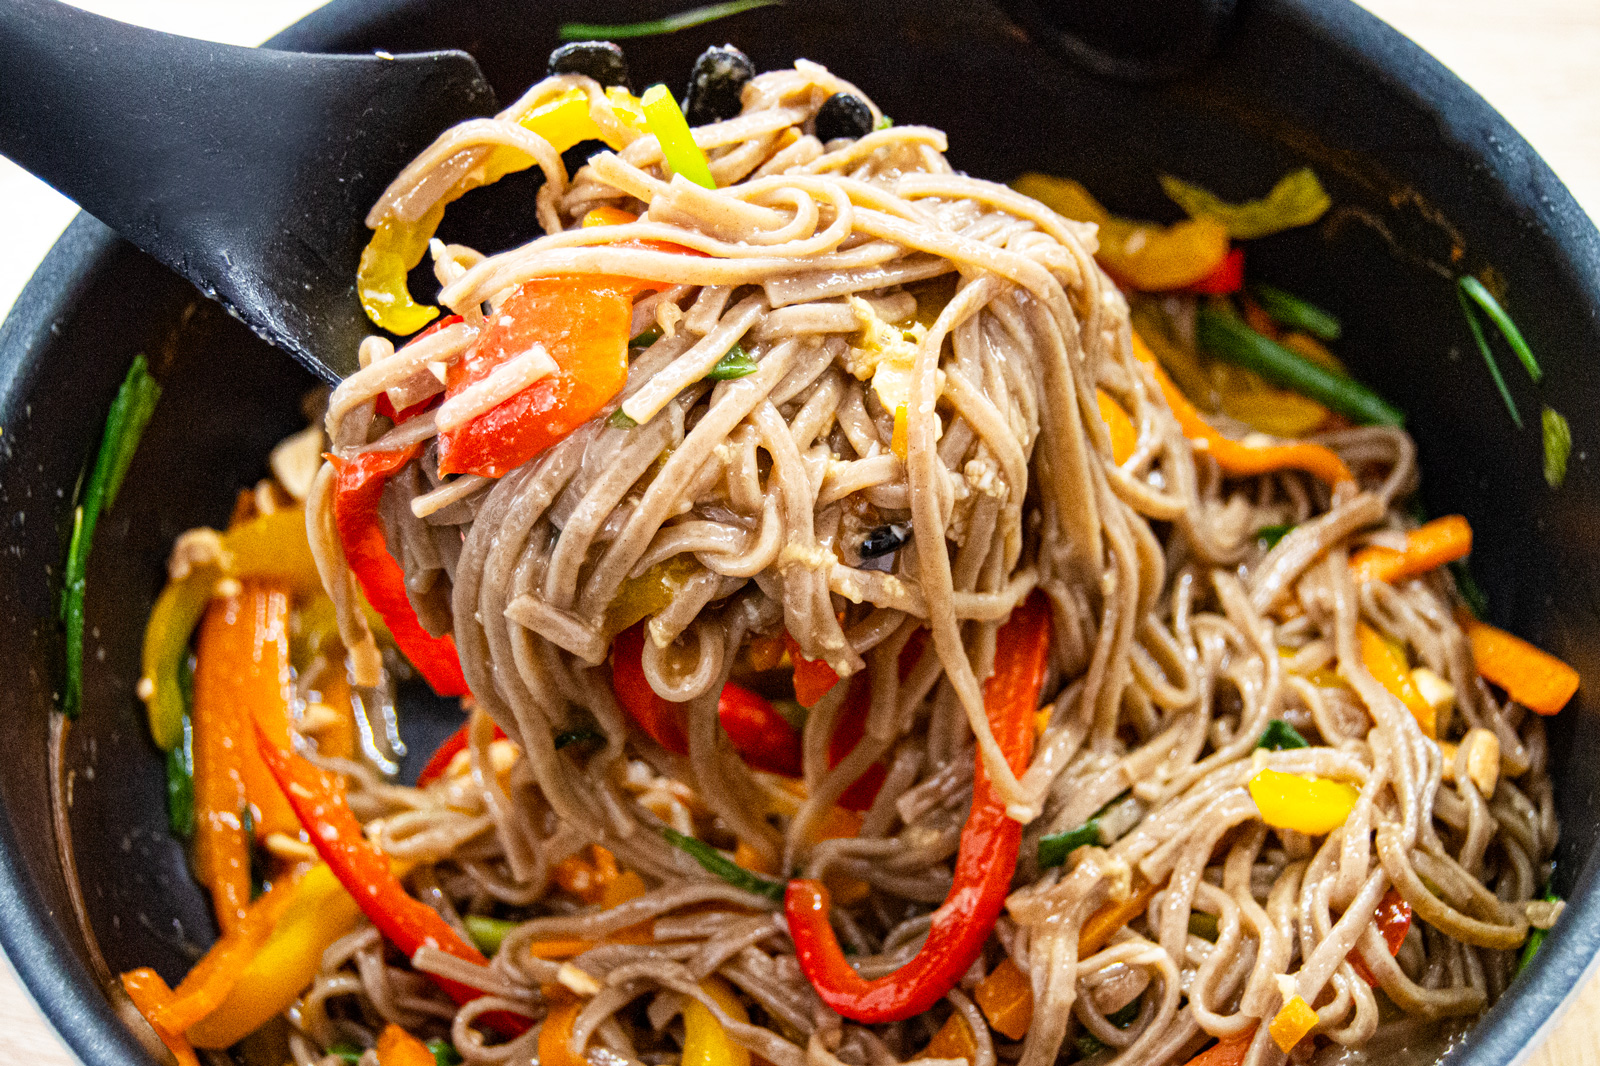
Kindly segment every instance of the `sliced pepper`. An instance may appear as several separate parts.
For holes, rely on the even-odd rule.
[[[1034,1004],[1031,982],[1009,955],[980,983],[974,993],[974,999],[993,1028],[1013,1040],[1021,1040],[1026,1034],[1032,1022]]]
[[[378,1066],[436,1066],[435,1053],[418,1039],[396,1024],[390,1022],[380,1034],[375,1049]]]
[[[439,696],[461,696],[469,693],[453,640],[448,634],[436,638],[424,630],[407,595],[403,570],[388,550],[377,512],[386,480],[418,454],[420,444],[390,452],[366,452],[352,459],[329,456],[337,474],[334,502],[335,522],[345,557],[368,602],[381,616],[399,650]]]
[[[1107,427],[1111,443],[1113,461],[1119,465],[1131,457],[1137,446],[1137,431],[1133,425],[1130,417],[1117,401],[1102,389],[1096,388],[1096,394],[1099,413]]]
[[[187,1030],[187,1035],[196,1047],[219,1049],[231,1046],[289,1008],[314,979],[325,951],[334,941],[354,929],[360,916],[360,909],[326,864],[318,864],[299,880],[268,938],[248,961],[221,1002]]]
[[[456,756],[467,748],[469,742],[468,733],[469,725],[464,725],[441,743],[417,777],[416,787],[423,788],[443,776]],[[494,739],[506,739],[506,734],[497,724],[493,729]]]
[[[254,735],[260,754],[289,800],[320,856],[378,930],[409,959],[424,944],[476,965],[486,965],[487,959],[467,942],[433,909],[409,896],[383,852],[365,838],[362,828],[343,797],[341,781],[281,747],[257,725]],[[484,1022],[505,1035],[517,1036],[530,1026],[526,1018],[498,1010],[484,1014]],[[460,1005],[478,998],[482,992],[444,977],[433,976],[435,983]]]
[[[1274,828],[1297,831],[1312,836],[1325,835],[1345,822],[1359,796],[1359,790],[1346,783],[1262,768],[1248,783],[1248,789],[1265,823]]]
[[[1437,711],[1422,695],[1413,681],[1404,649],[1396,643],[1388,640],[1365,623],[1358,623],[1357,633],[1363,665],[1384,688],[1401,701],[1417,721],[1423,733],[1433,739],[1437,734]]]
[[[582,1002],[560,985],[548,987],[547,994],[553,1002],[541,1028],[537,1041],[537,1060],[540,1066],[589,1066],[588,1060],[570,1047],[576,1020],[583,1006]]]
[[[928,1059],[938,1059],[942,1060],[963,1059],[970,1064],[975,1062],[977,1057],[977,1041],[964,1016],[959,1013],[953,1013],[924,1048],[913,1057],[913,1061]]]
[[[927,1010],[950,990],[977,958],[1003,906],[1015,870],[1022,825],[1007,816],[1005,803],[995,792],[979,755],[976,760],[972,807],[961,836],[950,895],[935,913],[927,941],[915,957],[899,970],[875,980],[865,979],[850,966],[829,923],[829,892],[820,882],[807,879],[790,880],[786,893],[785,912],[801,969],[828,1007],[847,1017],[868,1024],[899,1021]],[[993,732],[1014,774],[1023,772],[1033,749],[1033,720],[1048,663],[1051,640],[1051,617],[1042,596],[1035,596],[1015,609],[999,635],[993,674],[984,686],[984,704]]]
[[[750,1066],[751,1056],[747,1049],[735,1043],[713,1013],[697,999],[689,998],[685,1004],[684,1015],[685,1034],[680,1066]],[[748,1013],[727,982],[715,976],[708,976],[699,982],[700,989],[710,997],[726,1015],[740,1023],[748,1023]]]
[[[1244,274],[1244,249],[1235,245],[1216,269],[1190,286],[1188,291],[1201,295],[1230,295],[1238,292],[1243,288]]]
[[[1296,995],[1289,1000],[1274,1017],[1269,1025],[1269,1032],[1276,1045],[1286,1054],[1292,1049],[1316,1026],[1318,1019],[1316,1013],[1302,997]]]
[[[1562,709],[1575,693],[1580,683],[1579,675],[1571,666],[1516,636],[1470,617],[1460,617],[1459,621],[1466,632],[1478,672],[1485,679],[1504,690],[1508,696],[1540,715],[1554,715]]]
[[[1374,921],[1392,957],[1397,954],[1409,931],[1413,915],[1412,909],[1395,888],[1390,887],[1380,901],[1374,915]],[[1369,986],[1378,987],[1379,983],[1368,967],[1358,949],[1352,949],[1347,957],[1355,971]]]
[[[173,992],[157,972],[149,968],[141,968],[121,974],[121,983],[135,1006],[171,1052],[179,1066],[200,1066],[193,1048],[181,1033],[168,1030],[156,1022],[157,1012],[172,1000]]]

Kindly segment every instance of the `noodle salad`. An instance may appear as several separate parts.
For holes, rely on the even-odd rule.
[[[270,477],[242,493],[228,528],[184,533],[148,625],[140,690],[168,764],[171,820],[212,900],[221,936],[187,975],[126,972],[122,987],[181,1064],[232,1052],[248,1063],[877,1066],[906,1061],[1228,1066],[1434,1057],[1500,994],[1562,909],[1546,890],[1557,832],[1542,724],[1578,687],[1570,667],[1476,617],[1467,520],[1417,514],[1415,448],[1396,409],[1343,371],[1334,315],[1245,276],[1245,241],[1316,221],[1330,201],[1310,170],[1243,205],[1169,178],[1190,219],[1168,226],[1116,218],[1073,181],[1037,174],[1005,186],[953,171],[940,129],[892,123],[862,91],[813,62],[761,74],[731,45],[702,55],[682,104],[660,85],[634,96],[617,46],[583,41],[555,52],[549,75],[499,115],[454,126],[403,171],[373,208],[356,288],[376,326],[355,374],[317,401],[317,422],[273,450]],[[536,167],[541,237],[492,256],[436,237],[447,204],[475,188]],[[460,700],[465,722],[410,785],[399,781],[401,680]],[[426,261],[440,286],[434,303],[416,299],[406,274]]]

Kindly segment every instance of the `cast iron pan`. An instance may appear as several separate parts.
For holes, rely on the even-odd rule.
[[[1420,448],[1429,511],[1466,513],[1478,534],[1474,564],[1496,620],[1572,662],[1589,682],[1549,731],[1562,833],[1555,886],[1573,903],[1535,962],[1450,1060],[1455,1064],[1506,1066],[1535,1043],[1600,947],[1600,697],[1600,481],[1588,456],[1600,435],[1600,237],[1547,167],[1490,107],[1416,47],[1345,0],[1247,1],[1210,60],[1168,81],[1105,77],[1129,72],[1061,47],[1036,9],[1011,15],[977,0],[916,0],[863,11],[857,0],[815,0],[762,10],[675,36],[628,44],[636,84],[681,83],[694,57],[710,43],[736,42],[764,69],[811,57],[864,86],[896,120],[944,126],[955,166],[1000,180],[1032,168],[1079,177],[1121,213],[1172,219],[1154,176],[1175,172],[1233,199],[1257,194],[1292,166],[1315,165],[1341,208],[1327,224],[1252,244],[1251,273],[1312,297],[1348,323],[1342,350],[1358,374],[1406,409]],[[214,934],[208,907],[165,828],[162,767],[134,693],[140,636],[173,536],[190,525],[225,523],[235,490],[261,476],[270,444],[300,425],[299,400],[311,379],[181,282],[82,216],[55,247],[0,332],[0,511],[4,518],[0,583],[0,753],[0,940],[33,996],[87,1066],[159,1062],[119,1016],[105,990],[112,973],[150,964],[175,981]],[[462,48],[476,56],[503,101],[539,77],[561,20],[613,21],[668,12],[678,1],[340,0],[282,33],[273,45],[311,50]],[[88,649],[83,717],[67,732],[52,723],[62,653],[55,604],[74,490],[129,360],[147,352],[167,390],[115,508],[101,524],[88,577]],[[1470,343],[1448,278],[1488,266],[1507,280],[1510,306],[1542,358],[1548,377],[1537,395],[1514,366],[1506,371],[1526,415],[1547,399],[1569,417],[1576,446],[1565,488],[1551,492],[1541,478],[1538,428],[1515,433]],[[437,705],[409,717],[412,746],[425,751],[442,719]],[[509,237],[472,224],[467,198],[459,235],[492,250]],[[531,184],[509,181],[474,197],[531,198]]]

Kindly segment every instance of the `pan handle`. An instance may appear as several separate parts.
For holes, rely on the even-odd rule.
[[[1072,61],[1103,77],[1130,82],[1153,82],[1177,78],[1205,62],[1226,39],[1238,7],[1237,0],[1000,0],[1001,5],[1041,43],[1051,44]]]

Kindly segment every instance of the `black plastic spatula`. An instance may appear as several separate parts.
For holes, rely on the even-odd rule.
[[[355,371],[358,341],[372,331],[354,293],[355,269],[370,232],[362,220],[389,181],[445,128],[462,119],[494,111],[495,97],[473,58],[459,51],[404,55],[316,55],[221,45],[134,27],[49,0],[0,0],[0,150],[228,308],[262,336],[332,383]]]

